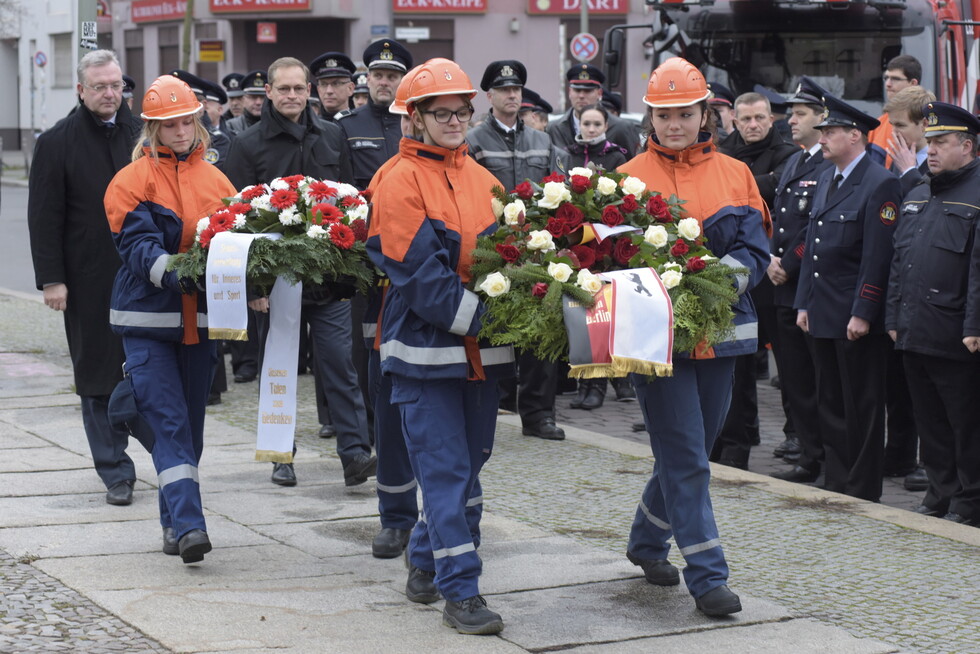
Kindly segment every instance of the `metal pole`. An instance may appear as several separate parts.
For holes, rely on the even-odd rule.
[[[567,93],[565,87],[565,72],[568,68],[567,55],[567,45],[566,28],[565,23],[559,21],[559,37],[558,41],[559,49],[559,55],[558,59],[559,67],[558,74],[560,91],[559,96],[560,100],[559,105],[559,109],[560,113],[564,113],[566,109]]]
[[[96,0],[77,0],[77,6],[78,10],[77,19],[76,32],[75,36],[77,40],[78,61],[93,48],[87,47],[88,39],[84,33],[83,28],[83,24],[89,22],[96,25],[97,15],[97,4]]]
[[[185,14],[183,24],[183,28],[181,62],[181,69],[190,71],[191,40],[191,36],[193,23],[194,7],[194,0],[187,0]]]
[[[580,33],[589,33],[589,21],[588,0],[580,0]]]

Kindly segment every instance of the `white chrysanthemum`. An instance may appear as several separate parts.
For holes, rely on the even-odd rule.
[[[553,278],[560,282],[567,282],[570,278],[573,272],[571,267],[565,263],[549,262],[547,270],[549,275]]]
[[[266,194],[255,199],[251,201],[251,206],[256,209],[265,210],[272,210],[271,201],[271,195]]]
[[[200,219],[197,223],[196,228],[196,234],[199,235],[209,226],[210,222],[210,217],[205,217]]]
[[[597,181],[597,191],[602,195],[606,196],[614,194],[616,191],[617,186],[616,181],[608,177],[600,177]]]
[[[367,204],[361,204],[353,207],[348,210],[348,215],[351,220],[361,219],[366,220],[369,213],[369,209]]]
[[[290,208],[284,209],[279,213],[279,221],[284,225],[288,226],[298,224],[303,221],[295,208],[291,207]]]
[[[599,277],[587,269],[582,269],[578,271],[576,283],[579,287],[586,291],[594,294],[602,289],[603,282]]]
[[[627,177],[623,182],[623,191],[627,194],[633,194],[634,196],[638,196],[646,190],[646,184],[641,180],[634,177]]]
[[[507,293],[510,289],[511,284],[510,279],[499,272],[495,272],[488,275],[478,287],[490,297],[495,297]]]
[[[694,240],[700,236],[701,232],[700,224],[697,219],[689,217],[679,221],[678,226],[678,234],[683,238],[689,240]]]
[[[542,191],[542,197],[538,202],[538,206],[549,209],[555,209],[563,202],[571,200],[571,194],[567,187],[563,183],[557,182],[546,182]]]
[[[234,214],[234,220],[233,224],[234,228],[244,228],[246,224],[246,214]]]
[[[660,276],[665,288],[670,289],[675,287],[680,284],[683,274],[678,270],[667,270]]]
[[[349,196],[357,196],[359,192],[356,187],[349,184],[343,183],[336,184],[337,192],[338,197],[341,198]]]
[[[506,205],[503,209],[503,215],[504,221],[507,225],[514,226],[519,223],[520,216],[526,212],[526,206],[522,200],[518,199]]]
[[[308,237],[321,239],[327,237],[327,231],[320,225],[312,225],[307,231],[306,233]]]
[[[552,234],[546,230],[536,230],[529,233],[529,239],[527,245],[528,249],[546,251],[555,249],[555,247]]]
[[[644,238],[646,242],[655,247],[658,248],[664,247],[667,243],[668,239],[668,233],[665,227],[661,225],[652,225],[644,232]]]
[[[288,183],[281,178],[275,178],[269,185],[273,191],[278,190],[284,190],[290,188]]]
[[[569,171],[569,178],[576,175],[581,176],[588,178],[591,178],[593,172],[591,169],[584,167],[575,167]]]

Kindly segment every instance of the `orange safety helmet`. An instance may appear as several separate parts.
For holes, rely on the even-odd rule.
[[[414,110],[415,104],[424,99],[438,96],[453,95],[464,95],[469,101],[475,97],[477,92],[466,73],[453,61],[441,58],[435,58],[427,61],[418,67],[414,77],[409,86],[406,107],[410,115]]]
[[[185,82],[178,78],[171,75],[162,75],[155,80],[146,91],[143,100],[141,117],[145,120],[163,120],[185,116],[197,113],[202,107],[195,94]]]
[[[706,81],[697,67],[680,57],[672,57],[660,65],[651,73],[646,94],[643,100],[646,105],[657,108],[678,107],[690,106],[707,99],[710,94]]]
[[[412,81],[422,65],[419,65],[409,70],[403,77],[396,90],[394,99],[388,109],[389,113],[400,115],[408,115],[408,111],[406,105],[409,95],[409,88]]]

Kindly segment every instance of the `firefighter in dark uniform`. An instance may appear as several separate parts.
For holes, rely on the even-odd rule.
[[[976,195],[980,182],[980,166],[976,157],[980,120],[964,109],[938,101],[926,105],[929,177],[909,192],[902,203],[889,282],[886,326],[897,347],[902,352],[920,441],[920,456],[928,474],[929,488],[917,512],[980,527],[980,409],[976,389],[980,388],[980,206]]]
[[[877,502],[881,496],[884,437],[886,368],[890,342],[884,328],[885,293],[893,250],[892,243],[901,197],[900,181],[866,154],[867,132],[878,125],[878,121],[827,93],[823,98],[827,113],[819,126],[824,158],[834,164],[820,175],[810,215],[795,305],[798,311],[797,324],[813,337],[821,435],[825,450],[826,489]]]
[[[773,285],[773,300],[776,310],[776,326],[774,338],[778,345],[774,350],[784,396],[796,434],[776,448],[773,455],[782,456],[788,454],[799,458],[791,469],[772,473],[776,478],[797,482],[813,482],[819,476],[823,459],[823,448],[818,425],[818,412],[815,369],[811,351],[810,337],[796,325],[797,313],[794,306],[809,216],[819,176],[833,164],[824,160],[819,140],[820,132],[816,127],[822,120],[824,109],[822,97],[826,92],[808,77],[802,77],[795,93],[788,101],[790,112],[789,124],[794,142],[803,148],[788,160],[776,189],[773,211],[773,233],[770,243],[771,260],[768,273]]]
[[[316,87],[323,109],[321,118],[330,122],[334,122],[351,113],[351,106],[350,99],[353,93],[354,85],[350,77],[356,72],[356,67],[350,58],[341,52],[327,52],[316,58],[310,65],[311,74],[316,80]]]
[[[522,87],[522,98],[520,115],[526,126],[545,132],[549,122],[549,116],[553,111],[552,105],[545,100],[536,92],[526,87]]]
[[[552,171],[565,169],[563,160],[568,154],[554,147],[548,135],[526,127],[520,118],[521,90],[527,79],[526,67],[519,61],[513,60],[492,61],[486,68],[480,84],[492,107],[485,122],[468,133],[466,139],[470,155],[496,177],[504,189],[509,192],[518,184],[528,180],[538,183]],[[519,354],[519,388],[508,380],[503,390],[511,399],[502,401],[512,406],[515,391],[524,434],[550,440],[561,440],[565,438],[564,430],[556,426],[554,406],[558,380],[557,363],[540,360],[527,351]]]
[[[124,74],[123,79],[124,85],[122,93],[123,101],[126,102],[128,107],[132,109],[134,94],[136,83],[134,79]]]
[[[243,111],[241,115],[226,122],[225,126],[232,137],[236,136],[241,132],[260,121],[262,113],[262,107],[266,99],[267,72],[260,70],[255,70],[246,74],[241,83],[243,94]]]
[[[359,189],[365,189],[376,171],[389,159],[397,153],[401,136],[400,117],[388,111],[399,83],[407,70],[413,67],[413,58],[407,49],[399,43],[390,39],[383,39],[368,45],[363,54],[363,60],[369,69],[367,82],[369,89],[369,102],[338,121],[345,133],[351,153],[355,182]]]
[[[354,85],[354,90],[351,99],[351,103],[354,110],[366,104],[369,97],[368,76],[365,72],[358,72],[351,76],[351,80]]]
[[[227,110],[222,114],[220,123],[222,130],[229,134],[226,124],[229,120],[242,114],[243,110],[243,96],[242,81],[245,75],[233,72],[222,78],[221,83],[225,90],[228,101]]]
[[[575,143],[575,137],[579,132],[578,116],[584,107],[600,103],[602,96],[602,86],[605,82],[605,76],[597,67],[584,63],[573,66],[565,73],[568,84],[568,96],[571,106],[567,113],[559,120],[549,124],[547,131],[556,146],[566,150]],[[638,125],[628,120],[610,115],[607,131],[607,140],[626,149],[629,157],[634,156],[640,148],[640,134]]]
[[[202,109],[201,120],[205,128],[211,136],[211,144],[204,154],[203,159],[223,170],[231,145],[231,138],[218,127],[213,124],[207,111]],[[219,99],[218,93],[225,93],[215,84],[179,68],[168,73],[187,83],[203,107],[208,100],[209,92]]]

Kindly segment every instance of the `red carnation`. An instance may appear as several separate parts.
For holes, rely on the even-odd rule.
[[[558,238],[563,236],[568,233],[568,224],[556,217],[554,217],[549,219],[546,225],[546,229],[551,233],[553,237]]]
[[[272,193],[270,200],[271,206],[278,210],[282,210],[294,206],[298,200],[298,194],[294,191],[286,189],[280,189]]]
[[[364,242],[367,240],[368,232],[365,220],[361,219],[355,219],[350,226],[354,234],[357,241]]]
[[[547,294],[548,290],[548,284],[543,282],[539,282],[534,284],[532,288],[532,294],[534,297],[543,298]]]
[[[637,210],[639,206],[633,194],[628,194],[623,197],[622,207],[627,213],[631,213]]]
[[[199,236],[199,240],[200,244],[203,248],[208,248],[212,239],[215,234],[214,230],[210,227],[208,227],[203,230]]]
[[[517,185],[513,191],[521,200],[529,200],[533,198],[534,192],[533,186],[529,182],[525,181]]]
[[[571,251],[578,260],[580,268],[589,269],[596,263],[596,251],[588,245],[576,245],[571,248]]]
[[[602,221],[606,226],[613,227],[620,225],[625,221],[617,206],[607,206],[602,213]]]
[[[288,184],[290,189],[296,190],[299,184],[305,179],[305,175],[291,175],[293,176],[283,177],[282,180]]]
[[[340,222],[343,217],[343,212],[334,205],[327,203],[321,203],[314,206],[312,212],[313,216],[312,220],[314,224],[324,224]]]
[[[355,239],[354,231],[349,227],[341,223],[335,223],[329,227],[329,238],[339,249],[348,249],[353,246]]]
[[[363,199],[359,196],[347,196],[343,198],[340,202],[340,206],[345,208],[349,208],[361,205],[365,203]]]
[[[684,240],[679,238],[671,249],[671,255],[677,257],[681,257],[689,251],[689,247]]]
[[[613,250],[613,258],[622,265],[627,265],[632,257],[639,252],[639,247],[633,243],[629,237],[625,237],[617,240]]]
[[[250,204],[240,202],[231,204],[227,209],[230,213],[235,214],[247,214],[252,208]]]
[[[505,262],[510,263],[516,262],[520,257],[520,250],[515,246],[507,244],[497,244],[495,248],[498,254],[503,258]]]
[[[249,202],[258,198],[266,194],[268,189],[265,185],[256,185],[241,194],[242,199]]]
[[[565,181],[565,175],[560,175],[557,171],[552,173],[543,179],[541,183],[554,182],[558,182],[560,183]]]
[[[588,190],[590,183],[589,178],[579,175],[573,175],[570,180],[571,190],[576,193],[581,194]]]
[[[686,267],[689,272],[699,272],[705,269],[706,264],[702,258],[697,256],[690,258],[687,262]]]
[[[321,202],[325,200],[336,196],[337,192],[334,187],[322,181],[313,181],[308,187],[307,192],[314,201]]]
[[[562,222],[567,226],[566,233],[574,231],[580,227],[584,218],[582,211],[577,207],[571,203],[565,202],[559,206],[554,217]]]
[[[646,210],[649,215],[661,222],[670,222],[671,218],[668,205],[659,194],[651,197],[648,201],[646,206]]]

